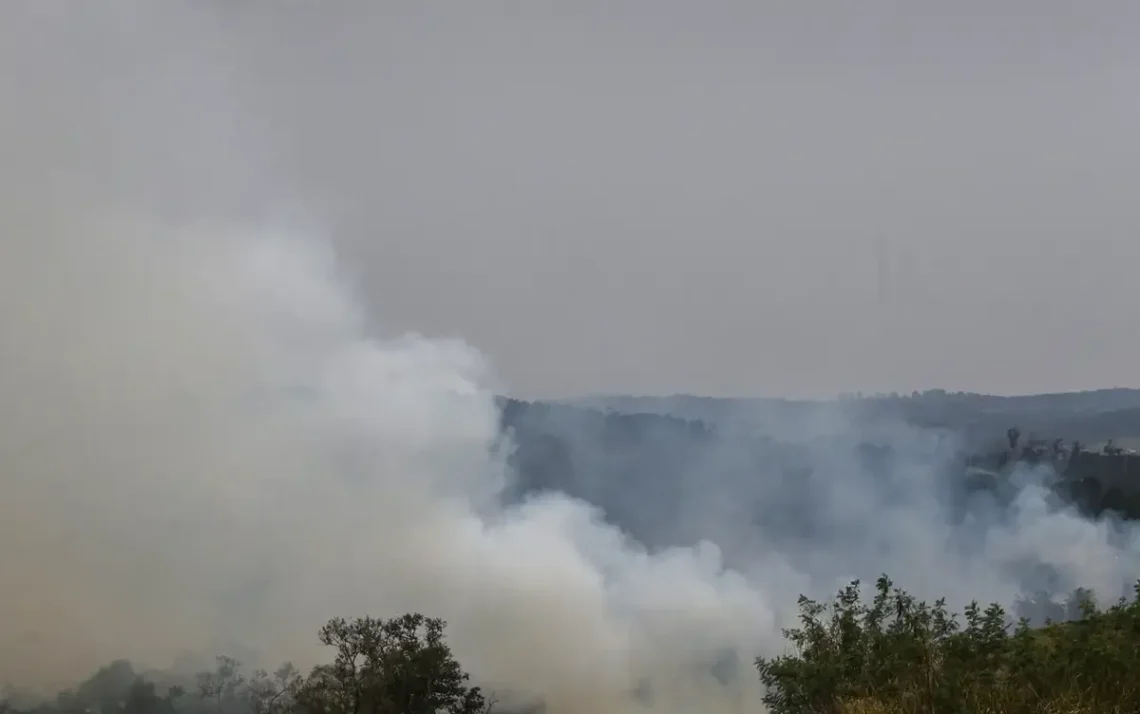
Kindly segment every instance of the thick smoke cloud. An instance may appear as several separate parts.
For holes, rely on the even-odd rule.
[[[501,505],[512,476],[504,464],[491,367],[464,342],[382,334],[363,311],[321,226],[287,178],[275,174],[269,151],[229,79],[242,70],[237,42],[207,5],[120,3],[56,11],[38,3],[11,3],[0,14],[4,102],[0,138],[7,160],[0,167],[0,543],[0,680],[48,686],[78,678],[115,656],[162,666],[187,653],[233,652],[255,661],[316,660],[315,631],[328,616],[419,611],[446,618],[457,655],[482,683],[545,701],[551,714],[757,710],[760,691],[748,664],[755,653],[777,653],[799,592],[825,595],[849,577],[889,572],[920,594],[1013,599],[1027,565],[1049,564],[1071,582],[1115,590],[1137,573],[1137,547],[1110,543],[1107,527],[1047,509],[1043,489],[1028,485],[1013,511],[974,510],[975,522],[951,527],[921,435],[900,429],[885,435],[904,451],[900,481],[884,485],[854,466],[849,448],[818,451],[812,494],[816,525],[797,537],[731,508],[745,488],[762,503],[796,488],[767,475],[731,480],[704,499],[697,478],[736,473],[729,445],[689,465],[672,543],[637,544],[587,503],[556,492]],[[724,685],[726,660],[738,668]]]
[[[746,649],[773,624],[764,598],[738,575],[723,572],[714,547],[649,558],[606,525],[583,503],[555,496],[496,513],[492,502],[504,472],[489,455],[499,424],[479,356],[461,343],[366,338],[360,315],[332,278],[320,244],[282,234],[88,220],[28,242],[3,277],[15,301],[6,301],[4,474],[3,674],[17,683],[78,675],[114,655],[167,663],[183,651],[206,652],[251,645],[259,656],[313,658],[313,632],[323,619],[341,613],[425,611],[449,618],[458,653],[481,679],[546,697],[555,711],[614,710],[625,699],[632,674],[684,682],[683,667],[712,661],[725,646]],[[78,258],[83,268],[68,272],[62,262]],[[686,687],[713,680],[698,671]]]
[[[554,711],[615,711],[641,674],[692,689],[712,679],[684,668],[735,643],[742,647],[771,624],[767,606],[739,576],[721,573],[715,548],[649,559],[579,502],[555,497],[495,513],[495,495],[506,474],[491,454],[499,423],[482,357],[462,343],[407,337],[376,339],[336,267],[327,238],[293,221],[262,219],[283,205],[305,207],[263,160],[258,134],[244,131],[245,114],[226,84],[230,48],[209,39],[219,17],[128,2],[88,16],[41,14],[29,4],[7,10],[5,48],[28,74],[4,77],[15,110],[6,117],[2,264],[3,526],[0,671],[14,683],[51,685],[81,675],[108,658],[122,656],[161,666],[182,654],[250,649],[249,658],[313,660],[315,628],[330,615],[422,611],[448,618],[458,654],[482,681],[544,698]]]

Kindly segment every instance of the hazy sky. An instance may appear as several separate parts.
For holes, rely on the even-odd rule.
[[[141,37],[120,3],[12,3],[0,28],[6,160],[26,161],[60,192],[84,181],[180,212],[292,210],[333,234],[380,325],[464,337],[487,353],[513,392],[528,396],[599,392],[811,395],[934,387],[1011,393],[1134,384],[1140,337],[1130,317],[1140,302],[1140,4],[1133,1],[785,2],[260,2],[233,3],[218,16],[175,11],[184,2],[156,2]],[[199,91],[242,110],[186,112],[185,93]]]

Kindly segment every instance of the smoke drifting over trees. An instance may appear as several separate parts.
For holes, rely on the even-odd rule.
[[[948,517],[939,440],[926,431],[895,423],[874,434],[895,449],[889,479],[856,449],[866,435],[840,412],[824,416],[839,442],[777,446],[691,433],[707,447],[682,450],[671,426],[649,431],[635,451],[623,451],[603,416],[567,417],[559,431],[573,446],[573,459],[520,423],[503,438],[497,379],[481,353],[461,341],[389,334],[360,306],[319,213],[276,164],[271,135],[239,101],[244,50],[209,4],[125,2],[101,12],[17,2],[0,9],[0,71],[5,91],[0,176],[0,574],[0,680],[40,691],[71,685],[119,657],[159,671],[221,652],[266,669],[290,659],[305,670],[328,659],[313,633],[332,618],[421,612],[448,621],[448,642],[476,684],[521,702],[542,701],[550,714],[725,712],[759,708],[762,689],[749,663],[784,650],[781,628],[794,620],[800,593],[825,597],[851,578],[889,572],[920,596],[1012,601],[1028,587],[1064,592],[1079,585],[1115,595],[1140,575],[1140,547],[1131,528],[1052,507],[1049,492],[1027,470],[1009,507],[978,503],[957,520]],[[526,458],[574,468],[546,485],[520,481]]]

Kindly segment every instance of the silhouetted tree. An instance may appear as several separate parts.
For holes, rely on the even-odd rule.
[[[201,698],[212,702],[216,712],[221,712],[226,701],[236,699],[242,691],[242,686],[245,682],[245,678],[241,673],[240,662],[230,656],[219,656],[216,660],[216,667],[214,671],[198,674],[198,690]]]
[[[304,683],[304,678],[292,663],[286,662],[271,675],[263,670],[257,670],[249,680],[250,704],[253,714],[278,714],[289,712],[295,706],[298,695]]]
[[[155,683],[139,678],[132,685],[122,708],[123,714],[172,714],[176,711],[172,697],[160,697],[156,692]]]

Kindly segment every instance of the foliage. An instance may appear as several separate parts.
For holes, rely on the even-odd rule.
[[[488,707],[479,688],[467,687],[468,674],[461,669],[443,638],[444,621],[415,614],[385,621],[365,618],[350,621],[337,617],[323,627],[319,635],[322,644],[336,648],[336,658],[331,664],[318,666],[301,688],[297,699],[303,711],[313,714],[432,714],[443,711],[453,714],[477,714]]]
[[[1080,618],[1033,628],[1025,618],[1014,624],[997,603],[984,608],[975,602],[966,607],[961,617],[949,613],[944,599],[929,605],[898,589],[884,575],[876,582],[875,595],[868,605],[861,596],[858,580],[840,591],[830,606],[800,597],[800,626],[784,632],[794,651],[776,658],[759,658],[756,663],[762,682],[769,688],[765,700],[773,714],[1035,714],[1043,712],[1104,714],[1140,711],[1140,685],[1134,675],[1140,668],[1140,582],[1136,587],[1137,600],[1121,600],[1108,609],[1098,609],[1090,591],[1079,591],[1074,599]]]
[[[928,605],[898,588],[883,575],[868,602],[855,580],[827,604],[800,597],[800,626],[784,631],[792,651],[779,657],[756,659],[770,714],[1135,714],[1140,708],[1140,582],[1135,587],[1136,598],[1099,609],[1092,591],[1078,590],[1061,605],[1039,594],[1018,603],[1018,609],[1044,619],[1042,627],[1034,627],[1027,616],[1014,623],[1001,606],[970,603],[960,615],[951,613],[943,599]],[[492,705],[455,659],[444,637],[444,621],[412,613],[390,620],[333,618],[319,631],[320,642],[334,651],[330,662],[314,667],[307,677],[288,662],[273,672],[243,670],[240,661],[218,656],[214,670],[199,674],[185,685],[137,673],[127,661],[112,662],[74,689],[60,693],[54,701],[27,707],[10,689],[0,699],[0,714],[451,714],[488,714]]]
[[[488,714],[492,706],[478,687],[467,686],[469,675],[460,667],[444,637],[445,622],[416,613],[386,620],[367,617],[354,619],[333,618],[319,631],[320,642],[336,651],[332,662],[315,667],[307,677],[288,662],[271,674],[261,669],[245,674],[239,661],[227,656],[218,657],[214,670],[197,674],[190,687],[170,683],[160,689],[154,680],[140,675],[124,660],[105,667],[75,689],[60,693],[54,702],[41,703],[33,707],[16,707],[10,694],[0,701],[0,712],[39,714],[437,714]]]

